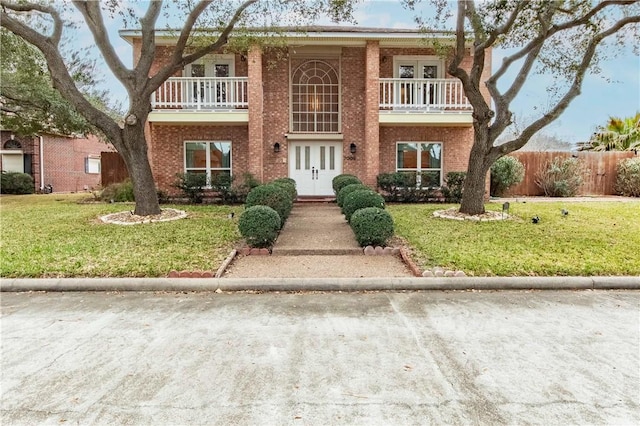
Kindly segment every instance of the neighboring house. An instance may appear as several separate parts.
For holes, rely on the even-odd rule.
[[[0,135],[0,170],[7,172],[18,172],[30,174],[34,178],[36,191],[43,191],[46,185],[51,185],[54,192],[76,192],[93,189],[99,186],[101,181],[100,168],[100,152],[112,150],[112,148],[94,136],[80,137],[69,137],[45,134],[40,136],[28,137],[18,136],[7,130],[1,130]]]
[[[340,173],[355,174],[366,184],[374,186],[379,173],[400,171],[418,174],[435,186],[440,186],[447,172],[466,170],[473,138],[472,109],[463,92],[461,82],[446,73],[445,60],[437,54],[423,33],[413,30],[328,27],[313,27],[286,33],[287,47],[283,59],[272,53],[264,54],[257,48],[251,48],[247,54],[212,54],[190,65],[162,85],[153,96],[148,128],[151,165],[159,188],[171,193],[177,191],[171,186],[177,173],[188,172],[214,174],[229,173],[239,177],[247,171],[263,182],[284,176],[296,179],[299,196],[333,196],[331,180]],[[175,40],[159,30],[155,66],[160,66],[171,53]],[[134,61],[140,55],[140,31],[122,30],[120,35],[133,45]],[[451,42],[452,34],[440,35],[440,42]]]

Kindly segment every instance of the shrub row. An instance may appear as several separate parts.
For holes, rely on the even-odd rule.
[[[439,175],[435,176],[430,172],[422,172],[420,183],[418,183],[416,172],[396,172],[394,173],[384,173],[377,176],[377,185],[384,195],[385,201],[390,202],[415,203],[426,202],[438,202],[443,200],[449,203],[459,203],[462,197],[462,191],[466,172],[448,172],[444,181],[444,185],[440,188]]]
[[[368,245],[379,246],[384,246],[394,232],[393,220],[390,214],[384,209],[385,201],[382,196],[365,185],[356,177],[352,175],[339,175],[334,178],[332,183],[336,196],[336,202],[340,206],[345,217],[350,224],[359,245],[364,247]]]
[[[245,201],[248,194],[251,190],[260,184],[251,173],[244,173],[240,182],[237,181],[235,176],[223,173],[212,175],[209,185],[212,191],[217,194],[221,202],[225,204],[240,203]],[[183,196],[187,198],[190,203],[199,204],[203,202],[207,181],[206,175],[201,173],[180,173],[176,175],[176,180],[172,185],[181,190]]]
[[[640,197],[640,157],[626,159],[619,162],[617,168],[617,176],[615,186],[615,190],[619,195],[627,196]]]
[[[246,198],[245,209],[239,218],[239,231],[249,246],[262,248],[271,246],[277,237],[278,231],[282,228],[292,209],[294,200],[297,196],[295,180],[287,178],[280,178],[270,183],[254,187],[248,194]]]

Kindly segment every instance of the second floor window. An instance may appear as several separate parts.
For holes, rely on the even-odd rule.
[[[338,75],[333,67],[324,61],[316,60],[310,60],[299,66],[292,74],[292,132],[327,133],[339,131],[339,84]]]

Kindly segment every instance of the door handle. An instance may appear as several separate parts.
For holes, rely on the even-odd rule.
[[[318,169],[316,169],[315,172],[315,179],[318,180]]]
[[[314,173],[315,169],[313,166],[311,170],[312,180],[314,180]]]

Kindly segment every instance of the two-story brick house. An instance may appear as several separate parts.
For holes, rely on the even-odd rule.
[[[258,48],[251,48],[247,54],[214,54],[186,66],[182,73],[171,78],[154,94],[148,125],[151,165],[159,188],[171,192],[176,173],[193,172],[212,174],[228,172],[238,177],[247,171],[263,182],[283,176],[295,178],[300,196],[332,196],[331,179],[340,173],[352,173],[369,185],[375,185],[377,175],[384,172],[401,171],[417,173],[439,187],[448,171],[465,171],[473,138],[471,107],[458,80],[447,74],[445,64],[423,33],[413,30],[328,27],[315,27],[286,33],[287,46],[277,53],[264,53]],[[173,39],[158,34],[156,68],[171,54]],[[140,32],[125,30],[120,35],[132,44],[135,61],[139,55]],[[441,35],[440,43],[450,42],[452,35]]]

